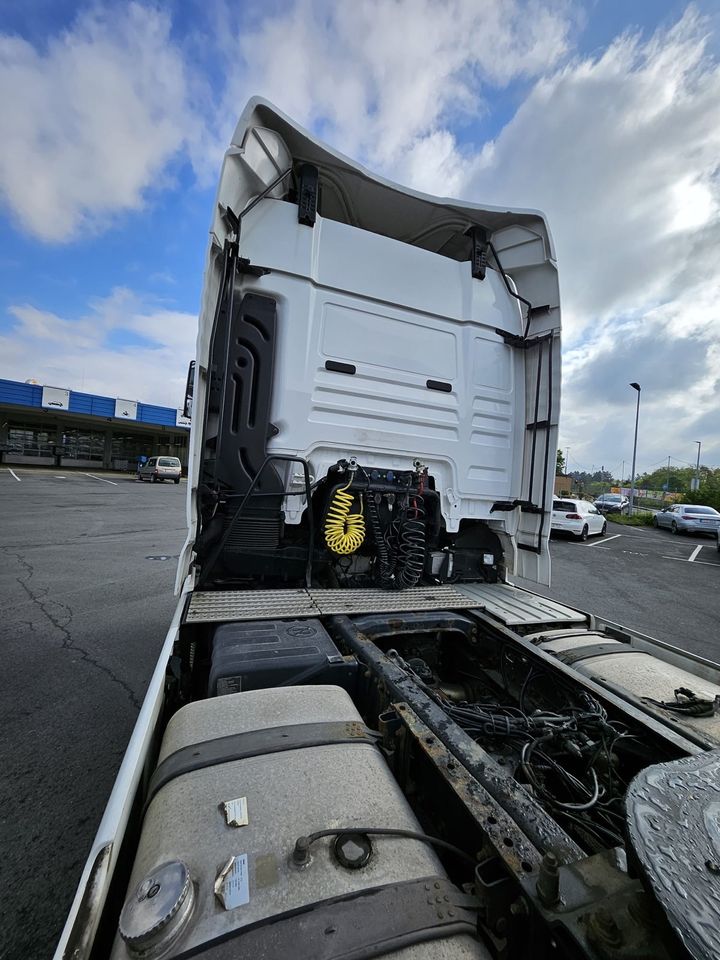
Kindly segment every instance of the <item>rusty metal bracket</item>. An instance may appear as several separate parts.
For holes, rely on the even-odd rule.
[[[441,777],[445,780],[476,822],[482,827],[488,841],[511,874],[521,879],[538,872],[541,861],[540,854],[516,823],[453,755],[441,741],[406,703],[394,703],[393,708],[418,747],[431,762]]]

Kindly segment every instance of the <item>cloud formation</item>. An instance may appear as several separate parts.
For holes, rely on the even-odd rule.
[[[96,7],[79,15],[74,24],[40,48],[17,36],[0,35],[0,88],[3,92],[3,107],[0,113],[0,194],[21,228],[44,241],[66,241],[86,229],[107,228],[117,213],[141,208],[148,190],[160,184],[168,186],[168,166],[186,144],[189,117],[187,72],[180,52],[170,37],[170,18],[156,9],[131,3],[104,8]]]
[[[298,0],[241,18],[235,6],[220,1],[209,8],[201,39],[178,35],[167,14],[138,3],[81,13],[71,27],[41,48],[16,37],[0,37],[0,87],[14,91],[0,124],[5,146],[0,162],[0,191],[23,229],[42,240],[60,241],[111,222],[122,211],[140,209],[157,188],[172,188],[175,164],[189,159],[200,182],[211,185],[238,114],[250,93],[262,93],[330,143],[387,176],[432,193],[455,194],[480,202],[539,207],[547,212],[557,245],[564,310],[565,374],[561,443],[571,446],[578,467],[624,457],[632,442],[633,379],[644,383],[640,463],[679,454],[702,428],[709,462],[720,462],[720,439],[711,427],[717,406],[720,260],[720,69],[708,46],[708,25],[692,5],[677,22],[648,36],[632,29],[588,57],[575,53],[582,17],[568,0],[545,3],[516,0],[376,0],[339,4],[324,0]],[[112,353],[112,343],[94,341],[96,318],[128,307],[113,294],[83,317],[59,317],[28,306],[12,308],[23,342],[57,344],[65,338],[69,365],[78,346]],[[136,310],[147,336],[150,325],[180,372],[187,358],[187,342],[173,344],[161,310],[142,303]],[[519,104],[490,142],[483,136],[498,93],[510,83]]]
[[[708,53],[706,23],[691,7],[678,23],[643,42],[637,34],[625,34],[594,59],[576,60],[540,80],[496,141],[484,147],[465,193],[539,206],[548,213],[557,244],[563,300],[566,352],[562,434],[580,461],[598,460],[597,447],[624,453],[631,450],[634,402],[629,380],[642,382],[645,425],[641,446],[644,463],[692,446],[692,424],[716,410],[720,323],[716,305],[720,291],[720,183],[717,176],[720,151],[720,67]],[[706,443],[706,454],[720,460],[717,426]],[[612,428],[601,423],[610,409]]]
[[[178,408],[183,402],[187,363],[194,356],[197,325],[196,315],[177,311],[125,288],[116,288],[106,297],[93,300],[84,316],[67,318],[24,304],[12,306],[9,311],[15,322],[9,333],[0,335],[0,377],[11,379],[35,379],[40,382],[104,395],[117,396]]]

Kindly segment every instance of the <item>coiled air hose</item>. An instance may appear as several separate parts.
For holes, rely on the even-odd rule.
[[[401,589],[416,586],[423,574],[425,555],[425,511],[421,497],[413,497],[400,522],[397,545],[398,558],[396,572],[397,586]]]
[[[328,510],[324,527],[325,541],[330,550],[339,555],[350,555],[357,551],[364,541],[365,537],[365,523],[363,513],[362,498],[360,498],[360,513],[350,513],[354,499],[354,495],[347,491],[352,482],[352,477],[345,487],[336,490]]]

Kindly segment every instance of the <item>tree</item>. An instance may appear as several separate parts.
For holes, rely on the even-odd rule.
[[[556,467],[556,476],[560,476],[565,475],[566,466],[565,461],[562,450],[558,448],[557,452]]]

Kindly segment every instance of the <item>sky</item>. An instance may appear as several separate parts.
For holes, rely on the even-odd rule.
[[[572,469],[630,470],[636,397],[630,381],[642,384],[637,472],[650,471],[671,457],[675,466],[694,461],[700,440],[704,465],[720,467],[720,7],[712,0],[374,0],[269,0],[65,3],[60,0],[0,1],[0,376],[168,405],[181,406],[188,360],[193,356],[208,230],[221,158],[246,100],[262,94],[331,144],[374,171],[416,189],[475,202],[540,208],[547,214],[557,249],[563,313],[563,395],[559,440]]]

